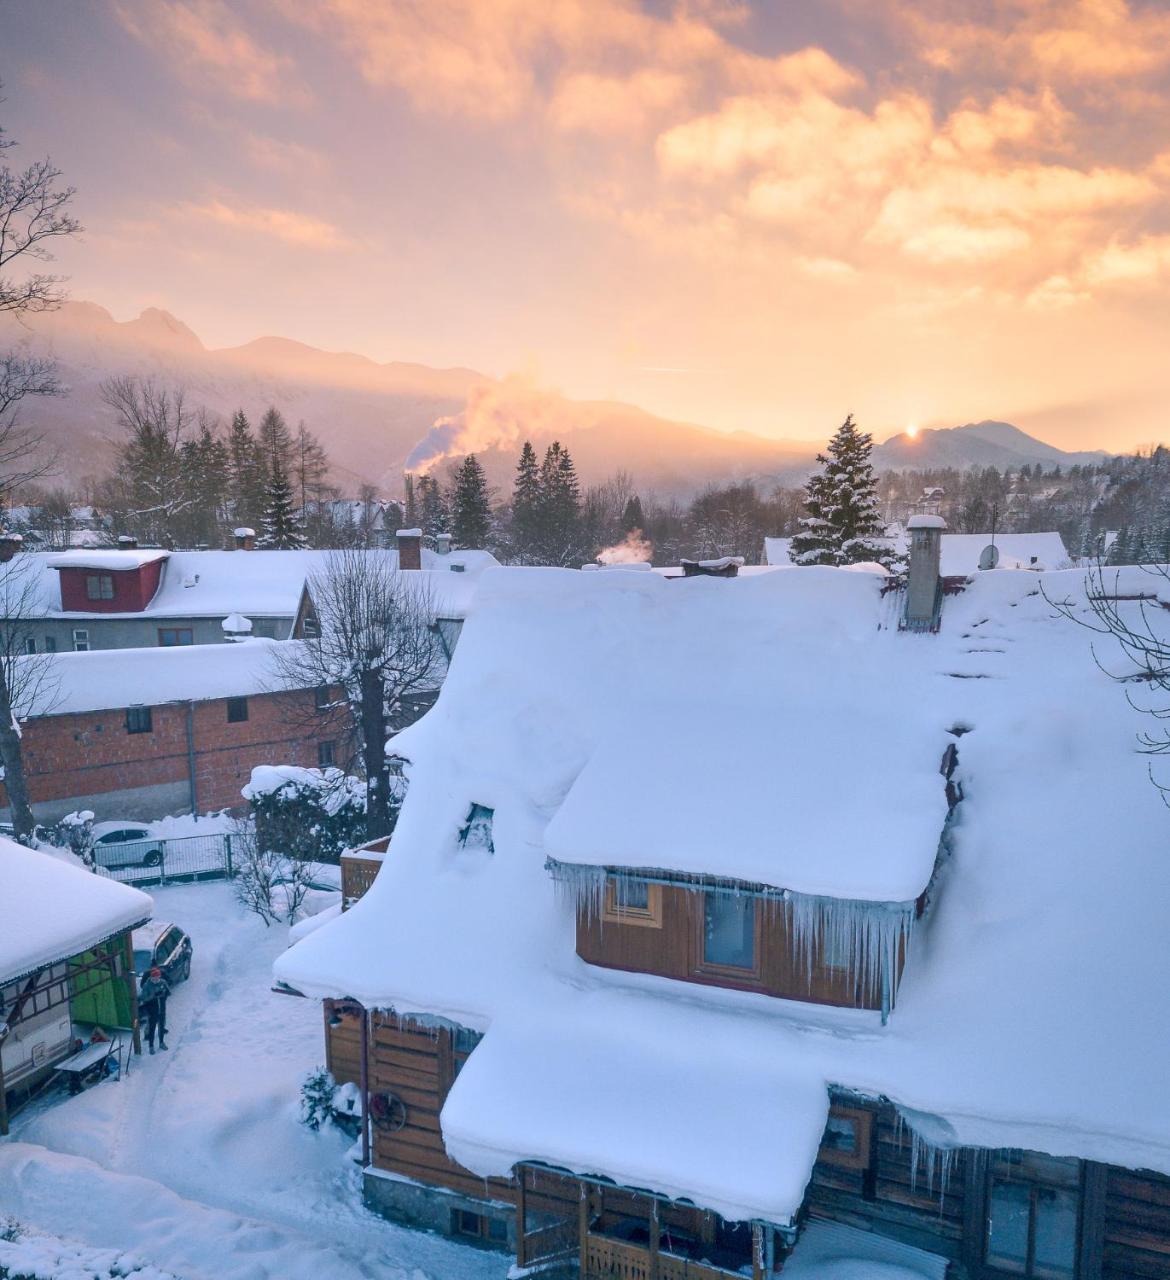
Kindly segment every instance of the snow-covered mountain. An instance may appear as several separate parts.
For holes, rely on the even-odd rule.
[[[1102,451],[1067,452],[1032,437],[1010,423],[991,420],[949,428],[920,430],[914,437],[904,433],[890,438],[874,448],[872,456],[875,466],[882,470],[957,468],[964,469],[974,466],[1017,470],[1020,466],[1041,464],[1047,469],[1100,462],[1109,455]]]
[[[508,482],[522,440],[530,437],[538,447],[557,437],[570,449],[585,482],[601,479],[620,467],[632,473],[643,486],[684,493],[710,482],[802,465],[811,453],[810,446],[664,420],[631,405],[605,402],[576,402],[511,380],[497,381],[468,368],[439,369],[402,362],[380,363],[358,354],[325,351],[281,337],[263,337],[235,348],[208,349],[187,325],[167,312],[151,308],[132,321],[118,322],[100,305],[78,301],[20,324],[0,316],[0,350],[19,344],[56,357],[67,395],[26,405],[23,420],[40,430],[61,456],[62,482],[73,482],[108,471],[118,429],[99,392],[102,381],[126,373],[185,388],[190,403],[226,417],[241,406],[255,421],[270,403],[278,406],[292,425],[303,419],[325,444],[334,463],[336,483],[353,491],[365,480],[396,493],[407,458],[440,466],[443,454],[476,450],[496,483]]]

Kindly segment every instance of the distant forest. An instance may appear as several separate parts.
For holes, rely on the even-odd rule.
[[[82,529],[90,542],[133,536],[143,544],[173,547],[229,547],[235,527],[256,528],[260,546],[388,546],[398,525],[421,527],[428,541],[449,532],[454,546],[486,547],[508,563],[574,565],[593,560],[649,560],[658,565],[730,555],[761,563],[764,537],[794,535],[803,512],[804,488],[762,485],[752,479],[703,490],[686,502],[639,489],[636,478],[619,468],[603,483],[582,488],[569,452],[555,442],[539,454],[526,443],[507,491],[490,488],[475,456],[449,462],[436,474],[405,477],[403,493],[383,496],[370,486],[345,494],[331,483],[328,454],[304,424],[292,430],[274,406],[254,427],[241,412],[225,425],[190,407],[180,393],[130,378],[107,383],[105,395],[123,428],[114,471],[85,494],[31,485],[4,496],[4,523],[42,547],[68,547]],[[1109,559],[1115,562],[1170,561],[1170,450],[1160,447],[1096,464],[1057,468],[906,470],[879,474],[878,493],[885,522],[902,521],[922,508],[927,490],[953,531],[977,533],[1058,530],[1073,556],[1099,554],[1110,532]]]

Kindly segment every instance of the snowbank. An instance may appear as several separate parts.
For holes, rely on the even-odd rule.
[[[153,900],[143,892],[0,837],[0,983],[11,981],[52,962],[78,954],[118,932],[145,922],[153,911]]]

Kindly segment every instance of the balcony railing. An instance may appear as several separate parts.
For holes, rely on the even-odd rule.
[[[729,1277],[742,1277],[743,1271],[731,1271],[664,1252],[658,1252],[656,1272],[652,1271],[652,1260],[647,1247],[590,1232],[586,1239],[585,1259],[586,1265],[582,1280],[685,1280],[725,1280]]]

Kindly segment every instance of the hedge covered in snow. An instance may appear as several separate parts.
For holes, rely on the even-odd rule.
[[[173,1273],[156,1267],[137,1256],[116,1249],[96,1248],[74,1243],[11,1223],[6,1225],[0,1224],[0,1280],[136,1280],[180,1280]]]
[[[287,766],[260,766],[253,769],[250,781],[241,792],[252,808],[257,838],[262,848],[303,860],[337,863],[342,852],[365,841],[367,804],[365,782],[333,767],[323,770]]]

